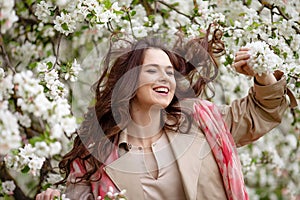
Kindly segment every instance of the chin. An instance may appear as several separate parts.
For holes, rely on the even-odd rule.
[[[155,104],[157,108],[158,106],[160,109],[164,109],[169,106],[171,102],[158,102]]]

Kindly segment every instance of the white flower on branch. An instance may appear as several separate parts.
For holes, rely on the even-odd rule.
[[[55,20],[53,21],[55,25],[54,26],[55,29],[60,32],[66,35],[67,36],[75,31],[76,27],[76,23],[75,19],[72,18],[70,14],[66,14],[62,12],[61,12],[60,16],[56,16]]]
[[[55,10],[56,7],[53,5],[51,1],[42,1],[37,4],[36,9],[34,14],[36,15],[38,19],[45,23],[48,23],[51,19],[51,12]]]
[[[18,22],[18,17],[16,14],[15,10],[13,9],[15,2],[14,0],[6,1],[8,0],[0,0],[0,14],[1,32],[2,34],[6,33],[13,25],[17,20]]]
[[[245,47],[250,49],[249,53],[251,56],[249,60],[249,65],[253,66],[254,71],[260,75],[264,73],[268,73],[273,72],[273,71],[282,67],[283,63],[283,59],[282,59],[271,50],[266,42],[260,41],[255,41],[257,42],[248,43]]]
[[[71,82],[75,82],[77,80],[79,72],[82,71],[81,65],[79,63],[78,64],[76,59],[75,58],[71,66],[68,70],[64,77],[66,81],[67,80],[70,79]]]
[[[29,162],[28,165],[29,169],[30,167],[30,172],[35,176],[39,174],[39,170],[41,169],[43,164],[45,160],[45,158],[43,157],[33,156]]]
[[[42,141],[41,142],[37,142],[34,144],[36,151],[36,155],[38,155],[40,157],[48,157],[49,155],[50,148],[49,147],[46,142]]]
[[[21,138],[19,130],[18,120],[16,116],[9,110],[8,109],[8,101],[1,102],[0,100],[0,139],[1,137],[0,144],[0,154],[4,155],[8,153],[11,149],[17,148],[21,146]]]
[[[5,74],[4,70],[2,70],[4,69],[0,67],[0,81],[4,78]]]
[[[11,75],[7,75],[6,78],[4,73],[3,71],[3,76],[4,77],[0,78],[0,101],[2,101],[6,99],[9,99],[13,93],[13,87],[14,89],[13,80],[13,76]],[[0,70],[2,69],[1,67]]]
[[[2,189],[3,193],[10,195],[12,195],[14,190],[15,190],[16,186],[14,183],[14,181],[4,181],[6,182],[2,182]]]

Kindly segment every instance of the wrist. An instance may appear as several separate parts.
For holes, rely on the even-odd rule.
[[[273,84],[277,82],[277,80],[275,76],[271,73],[264,73],[260,75],[258,75],[258,74],[254,76],[255,80],[256,83],[263,86]]]

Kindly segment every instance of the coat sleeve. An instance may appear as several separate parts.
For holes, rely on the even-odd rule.
[[[72,162],[71,171],[67,179],[67,181],[65,193],[66,197],[70,199],[71,200],[93,200],[95,199],[92,192],[91,185],[90,183],[86,181],[82,181],[78,182],[79,181],[75,178],[81,177],[85,172],[85,170],[78,160],[76,160]]]
[[[280,124],[283,116],[291,101],[295,101],[294,96],[287,90],[285,78],[281,75],[277,76],[275,75],[278,81],[272,85],[262,86],[255,83],[253,87],[251,87],[247,96],[241,99],[236,100],[232,102],[230,106],[224,106],[220,107],[220,109],[226,124],[232,134],[237,147],[245,145],[250,143],[258,139],[272,129]],[[289,93],[290,101],[287,97],[288,91]]]

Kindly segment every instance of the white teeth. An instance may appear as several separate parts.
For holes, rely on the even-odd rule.
[[[167,93],[168,92],[168,88],[155,88],[154,90],[157,92],[162,92]]]

